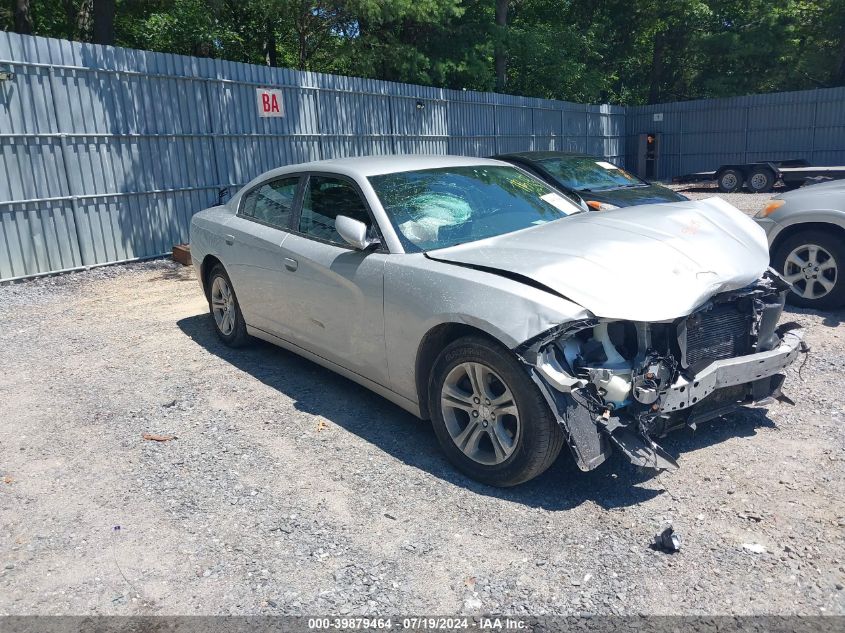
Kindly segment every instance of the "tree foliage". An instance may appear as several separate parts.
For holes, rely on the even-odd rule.
[[[578,101],[633,104],[845,85],[845,0],[543,0],[178,0],[7,0],[0,14],[5,29],[50,36],[160,51],[462,89],[494,90],[517,94]]]

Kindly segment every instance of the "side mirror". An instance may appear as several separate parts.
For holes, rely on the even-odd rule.
[[[367,236],[367,225],[360,221],[343,215],[337,215],[335,222],[335,228],[340,236],[350,245],[359,250],[365,250],[374,244],[380,243],[378,239],[372,239]]]

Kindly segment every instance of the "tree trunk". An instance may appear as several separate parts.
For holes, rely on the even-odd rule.
[[[115,0],[94,0],[93,5],[93,22],[92,41],[96,44],[114,45],[115,36],[114,29],[115,7]]]
[[[71,40],[75,39],[77,19],[77,8],[74,0],[63,0],[63,5],[65,13],[65,38]]]
[[[93,0],[83,0],[80,5],[77,14],[77,34],[79,39],[86,40],[90,33],[91,29],[93,6]]]
[[[32,34],[33,30],[33,25],[30,7],[30,0],[13,0],[13,5],[14,27],[15,32],[22,34]]]
[[[297,66],[298,70],[306,70],[308,55],[308,43],[309,17],[311,13],[311,5],[303,0],[299,5],[295,19],[295,27],[297,38]]]
[[[274,25],[269,19],[267,22],[264,46],[265,58],[266,64],[271,67],[278,67],[277,43]]]
[[[298,65],[297,63],[298,70],[306,71],[307,59],[307,37],[304,31],[299,31],[298,34]]]
[[[507,27],[509,0],[496,0],[495,11],[495,19],[497,27],[497,36],[494,55],[494,61],[496,80],[496,90],[499,92],[504,92],[507,80],[507,53],[504,38]]]
[[[666,42],[665,34],[662,32],[655,35],[654,44],[649,82],[649,90],[648,103],[653,104],[658,103],[661,95],[661,83],[663,78],[664,54],[664,50]]]

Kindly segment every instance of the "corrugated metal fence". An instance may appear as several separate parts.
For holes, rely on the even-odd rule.
[[[301,161],[365,154],[416,153],[483,155],[527,149],[564,149],[594,153],[619,162],[624,160],[625,108],[616,106],[594,106],[493,94],[449,90],[92,45],[5,33],[0,33],[0,65],[15,73],[15,79],[0,83],[0,164],[7,177],[0,182],[0,280],[160,255],[187,239],[190,215],[216,202],[220,187],[237,187],[267,169]],[[259,118],[256,87],[282,89],[284,118]]]
[[[636,168],[639,135],[653,132],[659,134],[658,178],[665,179],[684,174],[715,169],[719,164],[802,158],[816,165],[845,165],[845,87],[813,90],[672,103],[628,108],[626,115],[627,122],[626,163],[630,168]]]

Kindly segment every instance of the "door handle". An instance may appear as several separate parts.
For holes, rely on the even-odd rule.
[[[234,235],[229,234],[224,236],[225,241],[227,245],[233,245],[234,241]]]
[[[290,271],[296,271],[298,267],[298,263],[295,259],[288,257],[284,257],[285,268]]]

